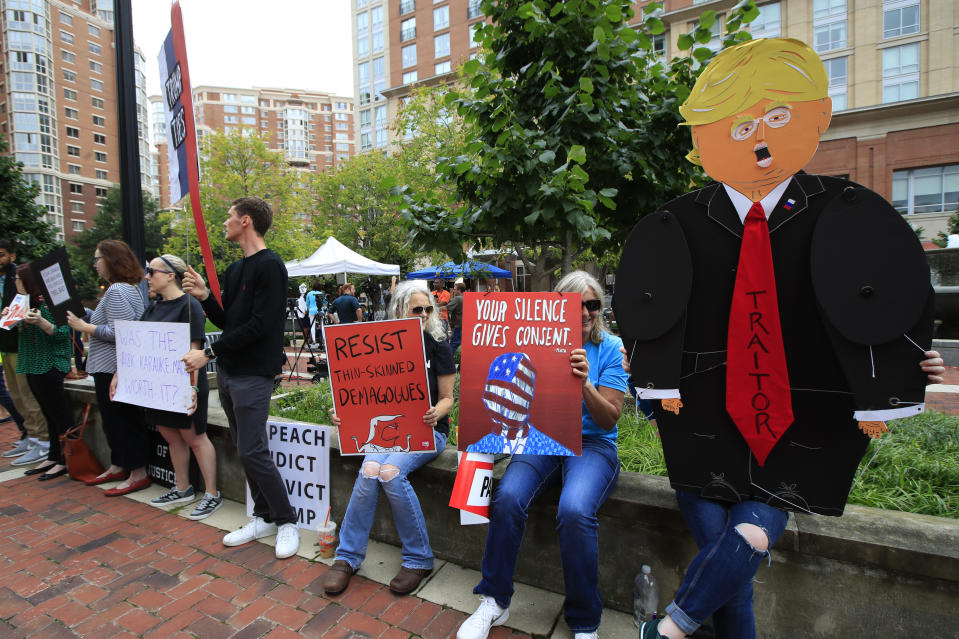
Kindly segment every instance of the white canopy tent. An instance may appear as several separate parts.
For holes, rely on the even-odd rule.
[[[365,257],[348,248],[334,237],[329,237],[312,255],[301,260],[295,260],[285,263],[290,277],[342,273],[358,273],[372,275],[400,275],[399,265],[383,264]]]

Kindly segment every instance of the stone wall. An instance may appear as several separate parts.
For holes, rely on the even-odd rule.
[[[788,529],[773,551],[771,565],[760,568],[755,587],[755,607],[760,637],[797,639],[831,637],[926,636],[935,637],[956,636],[959,605],[959,521],[851,506],[842,518],[800,515],[791,517]],[[671,599],[696,548],[677,508],[674,496],[665,478],[623,472],[615,489],[600,511],[600,583],[606,606],[631,612],[633,577],[643,563],[650,564],[660,589],[661,607]],[[458,511],[447,507],[456,468],[456,451],[446,450],[432,463],[416,472],[413,483],[427,518],[431,542],[436,556],[473,569],[479,569],[487,526],[460,526]],[[515,579],[561,593],[564,587],[554,521],[558,491],[546,494],[531,510]],[[217,449],[221,489],[229,499],[244,500],[243,476],[220,409],[211,408],[209,433]],[[341,522],[360,463],[359,457],[341,457],[334,453],[330,461],[333,520]],[[387,502],[381,499],[371,536],[379,540],[398,545]],[[108,459],[103,433],[93,418],[86,439],[102,460]],[[74,403],[95,402],[91,383],[68,383]],[[494,475],[501,477],[508,461],[497,462]],[[339,449],[334,435],[331,447]]]

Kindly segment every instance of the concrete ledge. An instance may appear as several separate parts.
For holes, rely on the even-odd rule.
[[[800,515],[791,517],[787,531],[772,553],[772,568],[761,567],[755,586],[755,607],[760,636],[798,638],[832,636],[864,637],[908,634],[918,636],[947,636],[955,631],[959,601],[959,521],[849,505],[843,518]],[[631,612],[633,577],[643,563],[650,564],[659,585],[662,608],[670,601],[696,549],[665,478],[622,472],[617,486],[600,511],[600,580],[605,606]],[[460,526],[458,512],[447,505],[456,469],[456,450],[447,449],[432,463],[417,471],[413,484],[426,513],[431,541],[436,557],[479,570],[487,526]],[[554,519],[558,492],[553,490],[532,506],[515,580],[562,593],[564,588]],[[244,481],[222,410],[211,407],[209,434],[217,450],[221,489],[228,498],[244,500]],[[333,454],[330,460],[332,517],[341,522],[362,458]],[[371,534],[374,539],[399,545],[387,500],[381,498]],[[96,402],[91,382],[67,383],[74,403]],[[85,437],[101,459],[108,459],[105,440],[94,419]],[[509,463],[498,462],[493,473],[499,478]],[[331,446],[339,448],[335,434]]]
[[[945,365],[950,366],[959,366],[959,340],[953,339],[934,339],[932,345],[932,349],[940,352],[943,358]]]

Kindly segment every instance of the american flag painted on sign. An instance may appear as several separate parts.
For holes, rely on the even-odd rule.
[[[511,428],[523,428],[528,421],[531,403],[534,393],[536,371],[529,357],[523,353],[507,353],[494,359],[491,363],[483,395],[483,401],[494,421],[501,422]]]

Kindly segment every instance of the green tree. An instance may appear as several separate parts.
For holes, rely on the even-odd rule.
[[[303,257],[310,240],[304,229],[310,225],[314,208],[306,182],[308,174],[290,167],[283,154],[269,149],[264,139],[257,136],[243,136],[238,132],[228,133],[214,132],[204,136],[200,152],[201,177],[200,184],[200,197],[208,237],[218,273],[222,273],[231,262],[243,256],[238,245],[225,241],[223,225],[233,200],[246,196],[258,196],[269,202],[274,212],[273,225],[265,236],[266,244],[285,260]],[[161,216],[170,231],[164,250],[185,257],[189,252],[189,264],[202,265],[202,256],[194,226],[192,210],[188,197],[183,211],[170,211]]]
[[[4,136],[0,135],[0,238],[10,241],[17,248],[18,260],[24,262],[40,257],[56,247],[56,229],[45,220],[46,210],[35,200],[40,192],[40,185],[24,178],[22,171],[23,165],[5,153],[8,145]]]
[[[511,245],[542,288],[558,265],[568,268],[583,250],[604,253],[619,244],[641,216],[706,179],[700,170],[683,159],[691,144],[688,132],[680,126],[679,104],[687,97],[701,66],[713,55],[707,47],[717,13],[704,11],[695,30],[679,38],[679,48],[692,54],[678,56],[666,63],[653,52],[652,36],[665,32],[660,4],[647,5],[638,24],[629,24],[635,18],[631,0],[534,0],[524,3],[483,0],[482,8],[491,21],[478,32],[486,53],[462,66],[466,89],[449,93],[445,102],[462,116],[472,134],[462,154],[437,161],[436,174],[455,185],[460,205],[454,207],[409,187],[403,193],[407,221],[416,240],[458,254],[464,240],[474,243],[485,237],[495,245]],[[751,0],[732,9],[726,22],[727,44],[750,38],[740,27],[759,14]]]
[[[103,239],[117,239],[122,237],[122,188],[115,184],[100,201],[101,206],[92,226],[72,238],[71,244],[67,246],[73,271],[81,298],[90,299],[96,298],[100,282],[95,270],[89,265],[97,245]],[[162,248],[166,240],[166,231],[158,216],[158,202],[147,193],[143,193],[145,248],[146,259],[150,260],[163,252]]]

